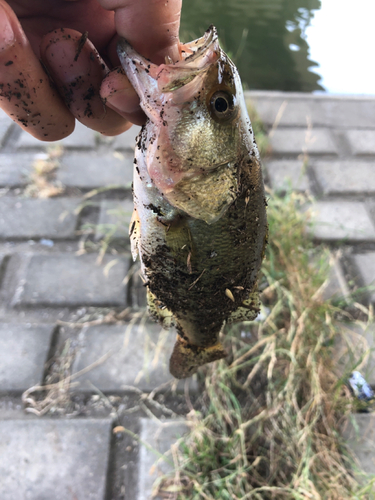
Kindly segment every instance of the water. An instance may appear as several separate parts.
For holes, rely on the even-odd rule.
[[[375,0],[358,0],[353,6],[353,0],[185,0],[183,4],[181,28],[181,41],[187,41],[200,37],[210,24],[214,24],[218,30],[221,44],[237,65],[245,88],[254,89],[312,92],[322,92],[358,94],[362,93],[375,94],[375,70],[373,52],[375,45],[375,31],[372,26],[375,15]]]

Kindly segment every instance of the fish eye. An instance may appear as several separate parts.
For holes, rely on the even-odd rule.
[[[224,97],[220,96],[216,98],[214,102],[215,110],[219,113],[223,113],[228,110],[229,104],[226,98]]]
[[[210,100],[210,108],[212,116],[220,122],[229,120],[233,117],[235,110],[233,97],[229,92],[220,91],[213,94]]]

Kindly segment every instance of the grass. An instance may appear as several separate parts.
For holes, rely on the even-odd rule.
[[[260,323],[240,324],[230,329],[223,340],[231,355],[226,359],[207,366],[203,373],[204,390],[197,410],[192,409],[188,416],[190,434],[180,440],[173,474],[156,485],[163,498],[180,500],[287,499],[345,500],[373,498],[375,479],[360,484],[353,473],[353,461],[341,437],[341,428],[357,405],[345,384],[346,376],[357,365],[355,360],[338,372],[334,354],[340,332],[338,318],[355,319],[332,302],[322,300],[321,295],[329,270],[329,250],[323,247],[315,247],[305,232],[307,215],[299,212],[296,207],[306,201],[296,193],[283,198],[273,195],[269,201],[270,240],[260,282],[262,302],[271,309],[268,317]],[[361,306],[361,322],[372,321],[371,313]]]

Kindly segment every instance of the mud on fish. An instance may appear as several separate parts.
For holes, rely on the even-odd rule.
[[[224,323],[255,319],[259,311],[257,280],[267,238],[266,205],[260,160],[245,102],[237,69],[219,45],[216,29],[210,26],[202,38],[180,46],[180,60],[159,65],[153,64],[141,56],[124,40],[119,42],[118,53],[124,70],[139,96],[142,107],[148,118],[137,139],[134,163],[134,211],[130,227],[130,235],[133,258],[140,257],[143,276],[147,285],[149,312],[165,326],[175,323],[178,335],[170,361],[170,373],[177,378],[185,378],[196,372],[199,366],[225,357],[226,353],[218,338]]]

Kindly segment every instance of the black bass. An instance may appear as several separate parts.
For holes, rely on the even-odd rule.
[[[166,59],[166,64],[156,65],[141,57],[124,39],[119,42],[118,52],[123,68],[140,98],[141,106],[148,118],[137,139],[134,175],[134,210],[130,231],[133,258],[140,257],[143,275],[147,286],[149,311],[166,326],[172,319],[179,334],[170,360],[170,373],[177,378],[185,378],[196,372],[199,366],[225,357],[226,353],[218,338],[224,323],[255,319],[259,311],[257,280],[267,239],[266,204],[260,160],[236,67],[220,48],[215,27],[210,27],[202,38],[180,46],[181,60],[175,63]]]

